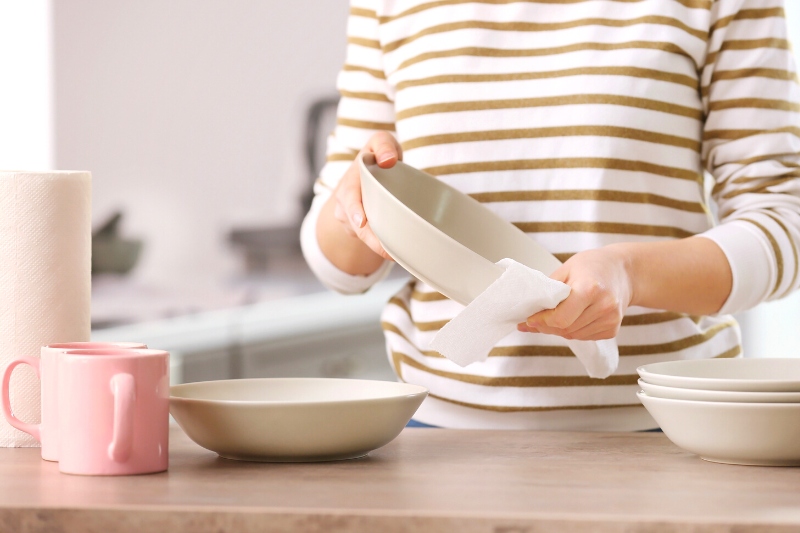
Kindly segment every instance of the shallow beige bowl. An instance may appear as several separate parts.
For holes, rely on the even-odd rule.
[[[415,385],[384,381],[312,378],[275,378],[230,380],[183,384],[171,387],[170,412],[187,435],[199,445],[229,459],[278,462],[339,460],[359,457],[390,442],[400,433],[427,395],[427,389]]]
[[[496,262],[505,258],[511,258],[548,275],[560,266],[560,261],[526,234],[473,199],[430,175],[401,162],[390,169],[380,169],[371,153],[359,158],[363,205],[371,227],[385,249],[393,259],[416,277],[450,298],[466,305],[496,280],[504,271]]]
[[[650,384],[672,387],[707,390],[750,392],[800,392],[800,359],[737,358],[728,359],[685,360],[654,363],[636,368],[641,379]]]
[[[754,403],[800,403],[800,392],[748,392],[707,390],[660,386],[648,383],[641,379],[637,381],[640,387],[648,396],[660,398],[696,401]]]
[[[772,466],[800,466],[800,404],[711,402],[668,399],[652,397],[640,391],[637,396],[671,441],[680,447],[708,461],[733,464]]]

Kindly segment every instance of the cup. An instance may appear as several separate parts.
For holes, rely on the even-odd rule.
[[[88,475],[128,475],[161,472],[168,468],[169,392],[169,353],[161,350],[141,349],[116,350],[110,349],[99,355],[97,350],[68,350],[58,356],[58,387],[60,442],[59,468],[62,473]]]
[[[58,396],[57,389],[58,379],[57,364],[58,354],[70,349],[91,349],[95,350],[147,348],[145,344],[128,342],[74,342],[52,344],[42,347],[40,357],[20,357],[8,364],[3,375],[1,396],[0,401],[4,415],[10,425],[33,436],[41,443],[41,454],[43,459],[50,461],[57,461],[59,448],[58,405]],[[28,364],[33,368],[41,382],[41,424],[24,423],[12,414],[10,402],[10,381],[12,373],[15,367],[22,364]]]

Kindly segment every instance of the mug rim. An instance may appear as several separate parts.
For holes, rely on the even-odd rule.
[[[145,343],[131,342],[113,342],[91,341],[75,341],[77,342],[55,343],[43,345],[42,348],[61,350],[95,350],[124,349],[147,349]]]
[[[96,360],[96,356],[103,356],[101,360],[135,359],[148,358],[169,357],[169,352],[164,350],[145,348],[128,349],[124,348],[118,348],[116,349],[82,349],[66,350],[60,353],[62,356],[66,356],[72,359],[79,359],[83,358]]]

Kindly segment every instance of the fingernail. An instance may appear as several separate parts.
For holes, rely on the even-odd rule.
[[[378,163],[383,163],[390,160],[393,156],[394,155],[389,152],[386,152],[376,155],[376,159]]]
[[[361,213],[357,212],[352,217],[353,220],[357,227],[361,229],[363,221],[363,216]]]
[[[534,328],[538,327],[538,325],[536,321],[532,320],[528,320],[526,323],[528,327]]]

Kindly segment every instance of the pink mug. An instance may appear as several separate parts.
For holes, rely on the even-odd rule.
[[[1,403],[3,412],[10,425],[35,437],[41,444],[41,454],[43,459],[50,461],[57,461],[59,448],[58,413],[58,396],[57,389],[58,379],[57,364],[58,354],[71,349],[113,349],[146,348],[145,344],[128,342],[114,342],[110,343],[96,342],[73,342],[52,344],[41,347],[41,358],[31,357],[20,357],[8,364],[3,375]],[[10,380],[14,368],[21,364],[27,364],[33,367],[41,382],[41,424],[26,423],[15,417],[12,413],[10,402]]]
[[[124,475],[154,473],[166,470],[168,465],[169,399],[169,353],[161,350],[142,349],[114,350],[108,349],[98,357],[98,350],[67,350],[58,357],[59,428],[60,434],[59,469],[62,473],[89,475]]]

